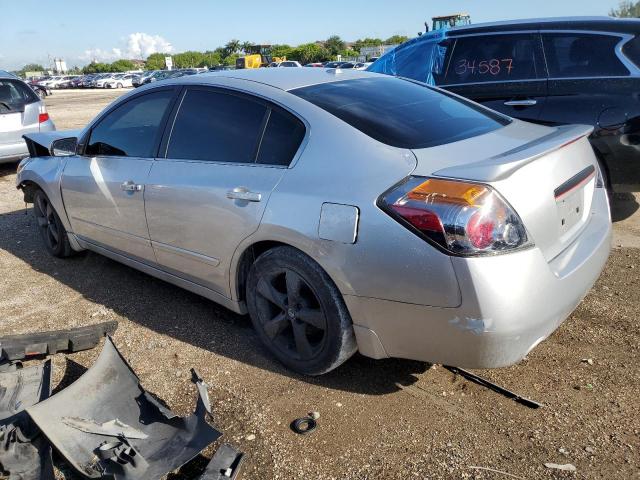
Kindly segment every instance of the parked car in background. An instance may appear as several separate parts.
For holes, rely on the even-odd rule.
[[[313,63],[309,63],[304,66],[306,67],[310,67],[321,68],[325,65],[323,63],[319,62],[315,62]]]
[[[302,66],[298,61],[294,61],[286,60],[288,61],[283,61],[278,64],[278,67],[289,67],[287,68],[296,67],[294,68],[302,67]]]
[[[434,75],[437,85],[515,118],[546,125],[581,124],[592,125],[594,129],[589,138],[601,165],[608,187],[613,191],[640,191],[640,19],[613,19],[608,17],[576,18],[511,21],[457,27],[447,31],[445,40],[439,45],[445,50],[442,70]],[[415,63],[406,59],[396,66],[396,75],[411,78],[421,70],[415,66],[421,60],[420,50],[415,48]],[[396,48],[396,56],[402,53],[403,45]]]
[[[41,100],[52,94],[52,91],[46,87],[38,84],[36,83],[28,83],[28,84],[38,96]]]
[[[145,84],[152,83],[161,79],[167,78],[167,77],[171,71],[167,70],[158,70],[160,71],[156,71],[152,74],[145,78],[142,82],[143,86]]]
[[[137,88],[138,87],[144,84],[145,79],[149,78],[152,75],[158,71],[156,70],[149,70],[135,76],[132,80],[132,85]]]
[[[107,79],[104,83],[104,88],[120,88],[133,87],[132,81],[136,74],[122,74],[120,75],[115,75],[112,79]]]
[[[272,68],[278,67],[280,62],[276,62],[274,61],[270,63],[267,66],[267,67]]]
[[[374,62],[359,62],[355,64],[353,68],[357,70],[365,70]]]
[[[324,65],[325,68],[338,68],[339,66],[342,62],[338,61],[334,61],[330,62],[326,62]]]
[[[49,88],[53,88],[53,84],[58,82],[62,80],[64,78],[61,76],[48,76],[50,77],[46,77],[38,82],[38,84]]]
[[[19,160],[27,156],[28,152],[27,146],[22,136],[27,133],[53,131],[55,127],[48,114],[44,103],[28,84],[18,78],[14,75],[4,71],[0,71],[0,164]]]
[[[56,257],[67,257],[75,250],[89,249],[214,300],[239,313],[249,313],[260,340],[286,367],[305,374],[320,375],[345,362],[356,350],[372,358],[399,357],[473,368],[501,367],[515,363],[552,333],[570,314],[597,279],[609,256],[612,225],[597,160],[587,139],[590,126],[547,127],[512,119],[462,98],[418,82],[353,70],[335,76],[320,68],[236,70],[172,79],[145,86],[111,104],[79,134],[27,135],[32,152],[54,152],[62,158],[36,155],[18,165],[17,185],[33,208],[46,250]],[[68,268],[92,268],[90,264],[78,262]]]

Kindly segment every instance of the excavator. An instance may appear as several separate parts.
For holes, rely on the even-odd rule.
[[[245,56],[236,59],[236,68],[241,69],[250,68],[250,69],[266,67],[273,62],[281,62],[286,60],[286,57],[272,57],[271,52],[271,45],[253,45],[245,51]]]

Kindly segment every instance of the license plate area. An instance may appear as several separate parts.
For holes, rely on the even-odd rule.
[[[571,192],[556,200],[559,225],[561,236],[568,232],[579,223],[584,216],[584,186]]]

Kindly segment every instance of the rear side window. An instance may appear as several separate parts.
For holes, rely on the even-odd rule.
[[[38,101],[38,97],[29,86],[18,80],[6,79],[0,79],[0,112],[22,109],[24,105]]]
[[[503,34],[501,35],[489,35],[462,37],[457,40],[447,65],[443,83],[448,84],[482,83],[499,81],[536,79],[544,76],[538,56],[539,46],[539,36],[532,34]]]
[[[108,114],[93,128],[85,151],[85,155],[143,157],[148,158],[155,156],[155,147],[160,135],[160,129],[172,98],[174,94],[174,90],[162,90],[140,96],[128,101]]]
[[[267,125],[261,142],[259,148],[257,159],[257,163],[264,164],[288,166],[291,162],[297,151],[305,135],[305,126],[301,121],[289,113],[279,109],[272,109],[270,113]]]
[[[267,109],[265,105],[237,95],[202,89],[189,89],[182,102],[174,123],[167,151],[167,158],[242,163],[253,163],[255,159],[257,142],[261,133]]]
[[[626,43],[623,48],[623,54],[630,60],[638,67],[640,68],[640,35],[635,37]]]
[[[403,148],[426,148],[453,142],[494,131],[509,123],[508,119],[466,102],[440,92],[424,85],[397,78],[384,76],[326,83],[295,89],[290,92],[320,107],[371,137],[388,145]]]
[[[615,54],[615,47],[621,41],[620,37],[608,35],[573,33],[546,33],[542,35],[549,74],[550,78],[568,78],[614,76],[629,76],[629,71]]]

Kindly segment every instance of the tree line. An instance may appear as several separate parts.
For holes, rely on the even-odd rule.
[[[349,44],[335,34],[324,41],[291,46],[286,44],[279,44],[271,46],[273,57],[285,57],[289,60],[296,60],[303,64],[314,62],[334,60],[339,54],[343,57],[357,57],[363,47],[379,46],[386,44],[399,44],[409,39],[405,36],[395,35],[386,39],[374,38],[364,38]],[[148,56],[143,67],[147,70],[159,70],[165,68],[165,56],[172,56],[173,68],[189,68],[210,67],[220,65],[234,66],[236,59],[246,54],[254,43],[233,39],[221,47],[207,51],[187,51],[175,54],[165,53],[154,53]],[[123,72],[137,69],[133,61],[121,59],[111,63],[103,62],[93,62],[81,68],[73,67],[69,72],[70,74],[79,73],[88,74],[92,73]],[[23,74],[30,71],[46,71],[43,66],[36,64],[28,64],[18,72]]]

